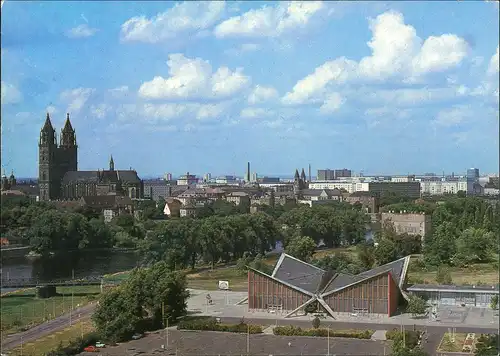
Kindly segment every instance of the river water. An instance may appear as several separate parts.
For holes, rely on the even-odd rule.
[[[140,257],[136,252],[132,251],[74,251],[43,258],[20,257],[2,258],[2,280],[9,279],[28,279],[33,278],[43,281],[49,281],[54,279],[65,278],[71,279],[74,271],[74,278],[81,278],[91,276],[96,276],[128,270],[137,266],[140,262]],[[1,288],[1,292],[3,293],[9,290]]]

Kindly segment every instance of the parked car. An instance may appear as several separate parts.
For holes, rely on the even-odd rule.
[[[97,342],[95,346],[98,348],[104,348],[106,345],[105,344],[101,342]]]
[[[98,349],[94,346],[90,345],[92,346],[88,346],[84,348],[84,351],[87,352],[98,352]]]
[[[137,340],[142,338],[144,336],[141,334],[134,334],[132,337],[133,340]]]

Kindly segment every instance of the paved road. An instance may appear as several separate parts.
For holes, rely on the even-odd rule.
[[[9,335],[5,337],[2,335],[1,351],[4,352],[12,349],[18,346],[22,343],[27,343],[53,333],[70,325],[70,319],[75,322],[89,318],[96,306],[96,304],[90,304],[81,308],[75,309],[71,314],[69,313],[34,327],[26,331],[19,333]]]
[[[448,332],[448,326],[444,325],[435,325],[429,326],[415,325],[416,330],[426,331],[428,336],[427,341],[423,345],[424,350],[428,352],[431,356],[436,354],[436,350],[445,332]],[[399,326],[394,324],[379,324],[355,322],[322,321],[322,327],[330,326],[331,329],[338,330],[354,329],[363,330],[391,330],[395,328],[399,328]],[[477,334],[496,333],[499,331],[494,328],[477,328],[464,326],[464,327],[455,327],[457,333],[475,333]],[[277,321],[277,325],[293,325],[305,328],[311,328],[311,321],[306,320],[282,319]],[[276,324],[276,320],[268,319],[247,318],[244,320],[248,323],[264,325]],[[225,317],[221,317],[221,322],[230,323],[238,323],[242,318]],[[414,326],[406,324],[404,328],[412,330]]]

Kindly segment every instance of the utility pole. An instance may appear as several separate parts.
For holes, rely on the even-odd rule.
[[[248,323],[247,328],[247,356],[249,355],[250,343],[250,339],[249,334],[250,336],[249,329],[250,325]]]
[[[327,356],[330,356],[330,341],[329,336],[330,338],[330,331],[329,333],[330,328],[328,324],[327,333]]]
[[[72,315],[74,304],[74,269],[72,269],[72,286],[71,303],[70,320],[70,327],[72,324]]]

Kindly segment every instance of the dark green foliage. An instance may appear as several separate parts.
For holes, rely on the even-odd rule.
[[[49,356],[68,356],[80,354],[86,346],[92,345],[99,341],[99,335],[96,333],[88,333],[83,336],[71,341],[68,346],[59,345],[56,350],[50,352],[44,355]]]
[[[336,252],[322,257],[323,258],[311,260],[311,264],[316,266],[325,270],[347,273],[352,274],[357,274],[368,269],[362,267],[356,260],[352,259],[348,254]]]
[[[302,329],[302,328],[290,325],[291,326],[278,326],[273,329],[274,335],[287,336],[306,336],[327,337],[328,335],[331,337],[353,338],[360,339],[370,339],[374,332],[370,330],[354,330],[350,331],[330,330],[322,328]]]
[[[412,314],[415,318],[415,316],[424,314],[426,312],[427,308],[427,304],[425,300],[418,296],[414,295],[410,295],[407,306],[406,311],[406,312]]]
[[[318,329],[320,326],[321,322],[318,316],[316,316],[312,321],[312,325],[314,329]]]
[[[438,268],[436,274],[436,280],[439,284],[448,285],[452,285],[452,279],[451,274],[448,267],[444,265],[439,267]]]
[[[177,327],[178,330],[187,330],[210,331],[230,332],[237,333],[242,333],[259,334],[263,332],[262,327],[257,325],[246,324],[243,320],[237,324],[224,324],[218,323],[215,318],[201,318],[203,319],[194,320],[180,321]]]
[[[311,237],[305,236],[296,236],[289,240],[286,246],[285,251],[286,253],[303,261],[310,261],[317,247],[317,245]]]
[[[412,349],[417,346],[421,335],[419,331],[407,330],[404,331],[404,339],[403,334],[400,329],[394,329],[386,332],[386,338],[395,342],[393,343],[399,343],[399,342],[403,343],[403,338],[406,348]]]
[[[171,272],[165,262],[160,262],[148,269],[140,268],[136,269],[124,284],[103,294],[100,299],[99,304],[92,318],[100,335],[105,339],[115,342],[129,340],[132,335],[138,332],[142,332],[148,329],[155,329],[163,326],[168,317],[170,322],[174,322],[186,313],[188,295],[186,279],[184,274],[179,272]]]
[[[489,335],[481,335],[477,340],[475,347],[475,351],[474,356],[497,356],[500,350],[499,347],[499,334],[491,334]]]
[[[240,274],[245,275],[248,271],[248,266],[256,270],[260,271],[269,275],[271,274],[273,269],[270,265],[266,264],[264,259],[259,253],[256,257],[252,256],[246,251],[243,256],[236,262],[236,267]]]

